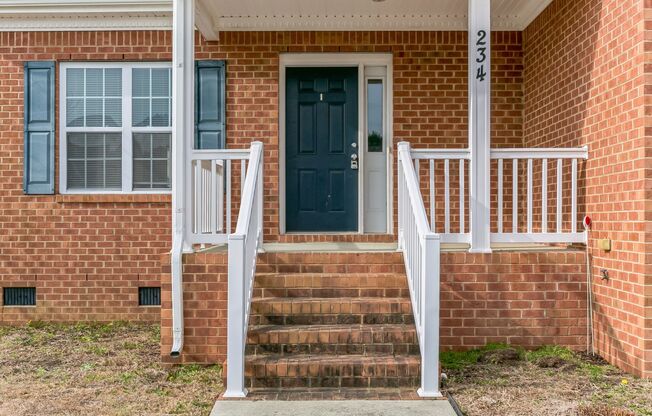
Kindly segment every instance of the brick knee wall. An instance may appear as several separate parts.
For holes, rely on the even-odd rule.
[[[162,256],[161,299],[161,355],[164,362],[171,363],[183,362],[208,364],[213,363],[222,363],[226,357],[227,331],[227,318],[228,262],[226,252],[219,253],[201,254],[183,254],[184,340],[183,353],[179,359],[172,359],[169,354],[172,344],[172,317],[170,259],[169,255]]]
[[[553,344],[564,345],[576,350],[586,349],[586,307],[585,260],[583,251],[547,251],[526,253],[500,252],[490,254],[442,253],[441,316],[441,346],[443,350],[476,348],[494,342],[507,343],[532,348],[542,345]],[[165,362],[222,363],[226,358],[227,294],[227,260],[226,253],[184,255],[184,310],[185,334],[183,355],[178,359],[170,359],[169,352],[172,344],[171,293],[168,256],[163,257],[165,271],[162,282],[161,355]],[[394,256],[399,268],[391,270],[402,270],[402,256]],[[300,269],[284,266],[290,272]]]
[[[467,349],[480,347],[489,343],[506,343],[530,348],[550,344],[563,345],[576,350],[586,349],[586,337],[587,329],[585,257],[583,252],[573,251],[548,251],[544,252],[496,252],[491,254],[441,253],[441,349]]]

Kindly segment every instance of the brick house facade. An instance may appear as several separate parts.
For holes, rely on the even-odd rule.
[[[600,355],[637,376],[652,377],[652,299],[649,257],[647,139],[649,128],[646,94],[648,88],[649,0],[585,0],[573,2],[555,0],[522,31],[492,32],[491,142],[493,148],[589,146],[589,159],[581,167],[578,216],[591,215],[595,223],[588,244],[592,259],[595,345]],[[169,30],[134,30],[126,31],[78,31],[0,32],[0,134],[3,152],[0,161],[0,287],[37,287],[36,307],[1,306],[0,323],[19,324],[29,320],[68,321],[106,321],[119,319],[162,323],[162,359],[171,362],[172,322],[170,251],[172,247],[171,196],[167,194],[59,194],[59,151],[55,195],[25,195],[23,190],[24,144],[24,61],[55,61],[58,84],[58,65],[65,62],[110,62],[171,61],[173,38]],[[392,57],[394,147],[400,141],[409,141],[414,148],[464,148],[468,142],[468,37],[466,31],[222,31],[217,42],[196,34],[195,59],[226,61],[226,148],[245,149],[254,140],[263,142],[265,159],[263,229],[265,243],[350,242],[386,243],[396,241],[397,210],[391,234],[281,234],[280,190],[279,59],[283,53],[387,53]],[[530,347],[556,343],[580,350],[587,348],[586,266],[583,251],[575,248],[540,247],[534,252],[512,247],[484,255],[445,249],[441,256],[441,348],[475,348],[490,342],[505,342]],[[223,362],[226,358],[228,260],[226,252],[184,254],[185,362]],[[259,256],[259,272],[362,273],[404,273],[399,254],[379,261],[374,255],[309,257],[300,254],[270,253]],[[138,287],[161,287],[161,309],[138,306]],[[459,190],[451,188],[452,227],[459,226]],[[597,249],[597,239],[612,239],[611,252]],[[59,150],[60,108],[56,105],[56,139]],[[398,198],[395,163],[393,206]],[[602,281],[600,269],[607,269],[611,279]],[[234,208],[238,208],[239,192],[233,193]],[[428,206],[428,193],[423,184],[424,203]],[[451,182],[460,180],[453,172]]]

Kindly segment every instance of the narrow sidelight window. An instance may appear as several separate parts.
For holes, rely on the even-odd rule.
[[[383,80],[379,79],[369,79],[367,82],[367,142],[367,152],[383,152],[383,147],[384,100],[383,97],[384,93],[383,88]]]

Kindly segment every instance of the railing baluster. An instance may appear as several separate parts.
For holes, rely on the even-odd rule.
[[[430,208],[431,229],[434,233],[436,229],[436,219],[435,188],[435,168],[434,170],[435,162],[432,158],[429,161],[429,183],[430,189],[429,187],[430,199]]]
[[[230,159],[226,161],[226,173],[225,171],[226,179],[226,233],[231,234],[231,185],[231,161]]]
[[[459,159],[459,173],[460,179],[459,177],[460,195],[460,205],[459,209],[460,221],[459,219],[460,227],[460,233],[463,234],[465,233],[465,207],[464,186],[465,166],[464,159]]]
[[[547,201],[547,169],[548,159],[542,159],[542,216],[541,233],[547,233],[547,212],[548,208]]]
[[[497,227],[498,233],[503,233],[503,159],[498,159],[498,177],[497,181],[498,191],[498,198],[497,203],[498,201],[497,212]]]
[[[532,164],[532,159],[528,159],[527,162],[527,232],[531,234],[532,232],[532,201],[533,197]]]
[[[445,233],[450,234],[450,191],[449,182],[450,176],[449,167],[450,163],[449,159],[445,159],[444,164],[445,188]]]
[[[415,159],[414,162],[415,171],[417,180],[417,184],[420,185],[420,163],[419,159]]]
[[[578,164],[577,159],[572,159],[572,176],[571,180],[572,186],[571,195],[572,199],[571,208],[571,232],[576,234],[577,230],[577,174]]]
[[[210,226],[211,228],[210,219],[210,208],[209,206],[211,201],[210,198],[210,171],[203,166],[202,170],[204,178],[203,191],[204,198],[203,207],[204,205],[203,214],[204,218],[203,219],[204,224],[203,227],[203,232],[210,233]]]
[[[559,233],[563,232],[562,225],[562,169],[563,165],[562,159],[557,159],[557,173],[556,171],[557,179],[557,196],[556,227],[556,232]]]
[[[512,168],[512,229],[512,233],[518,233],[518,165],[519,159],[513,159]]]
[[[201,207],[200,183],[201,181],[201,172],[200,161],[196,161],[194,164],[194,170],[195,184],[193,191],[195,196],[194,201],[195,201],[194,208],[194,232],[198,234],[201,233],[200,223]]]
[[[241,196],[244,189],[244,186],[246,174],[246,161],[247,160],[243,159],[241,161],[241,166],[240,170],[241,176],[240,186]]]
[[[211,214],[211,232],[217,235],[218,229],[218,211],[217,207],[218,199],[218,188],[217,184],[218,180],[217,175],[217,166],[215,161],[210,161],[211,167],[211,185],[210,189],[211,201],[211,206],[210,210]]]

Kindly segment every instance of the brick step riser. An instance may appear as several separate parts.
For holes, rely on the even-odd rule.
[[[293,264],[267,264],[257,261],[256,269],[257,273],[317,273],[360,274],[400,274],[405,273],[405,267],[401,264],[370,264],[366,265],[334,264],[330,263],[320,264],[308,264],[300,262]]]
[[[288,315],[284,314],[276,315],[265,315],[251,314],[249,324],[254,326],[263,325],[327,325],[350,324],[414,324],[414,319],[412,313],[408,314],[389,314],[385,313],[353,314],[308,314]]]
[[[378,289],[407,289],[407,281],[405,275],[379,275],[375,274],[348,276],[325,274],[318,275],[303,274],[267,275],[261,274],[257,274],[254,281],[254,289],[263,289],[267,288],[276,289],[282,288],[289,289]]]
[[[246,377],[245,380],[246,387],[251,389],[258,388],[399,388],[403,387],[416,388],[420,386],[420,376],[390,377],[381,376],[383,377],[292,377],[258,378]]]
[[[382,344],[285,344],[273,344],[251,343],[246,346],[246,354],[251,355],[262,355],[275,354],[283,356],[298,354],[346,355],[351,354],[356,355],[371,356],[380,354],[401,355],[420,355],[419,344],[396,344],[392,343]]]
[[[342,299],[336,298],[332,299],[300,298],[274,298],[265,300],[253,298],[251,309],[251,315],[287,315],[320,314],[349,314],[354,315],[377,314],[408,314],[412,312],[409,299],[395,299],[391,298],[381,299],[347,298]]]
[[[348,297],[353,298],[365,297],[392,298],[410,298],[409,289],[405,288],[291,288],[277,287],[271,288],[255,287],[253,293],[253,297],[289,297],[287,298],[302,297],[333,298],[344,298]]]
[[[394,251],[385,251],[383,252],[359,252],[355,253],[347,252],[303,252],[265,253],[259,254],[257,263],[263,266],[316,265],[317,266],[326,265],[338,265],[355,267],[360,266],[373,265],[382,265],[403,266],[404,264],[402,253]]]
[[[414,326],[399,326],[395,327],[381,326],[367,326],[348,328],[340,328],[336,326],[326,327],[322,329],[302,327],[257,327],[249,328],[247,339],[247,343],[251,345],[264,344],[358,344],[365,345],[388,344],[419,344]]]

